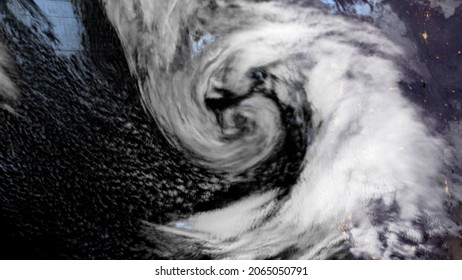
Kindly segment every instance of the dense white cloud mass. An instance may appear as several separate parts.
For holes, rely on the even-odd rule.
[[[189,218],[157,229],[185,236],[204,244],[203,250],[219,258],[264,258],[277,256],[290,250],[292,258],[330,259],[346,248],[356,257],[385,258],[412,258],[419,254],[435,252],[431,238],[455,229],[446,217],[444,205],[447,196],[440,176],[447,151],[445,142],[426,128],[417,109],[401,95],[398,83],[402,77],[396,63],[407,54],[376,28],[364,22],[326,13],[317,9],[284,4],[279,2],[225,1],[154,1],[148,0],[120,1],[106,0],[105,7],[109,18],[120,36],[132,73],[137,76],[145,107],[153,116],[171,143],[188,153],[200,164],[227,174],[231,180],[239,180],[238,174],[256,167],[270,157],[288,132],[284,128],[289,121],[305,130],[307,146],[298,180],[284,199],[277,199],[277,190],[252,194],[222,209],[197,214]],[[228,107],[218,108],[207,105],[207,101],[232,102]],[[291,120],[285,120],[280,108],[293,108]],[[309,125],[303,126],[309,112]]]

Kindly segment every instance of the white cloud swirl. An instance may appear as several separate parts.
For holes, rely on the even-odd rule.
[[[312,112],[313,138],[306,152],[303,170],[288,196],[282,200],[276,200],[276,191],[251,195],[225,208],[197,214],[181,222],[181,226],[158,226],[159,230],[174,232],[203,242],[205,251],[219,258],[267,258],[291,251],[290,257],[322,259],[334,256],[347,246],[354,257],[387,258],[412,258],[435,249],[429,239],[454,230],[453,224],[446,216],[444,204],[447,197],[439,179],[444,163],[445,142],[436,135],[432,135],[421,120],[420,112],[401,95],[398,83],[402,78],[396,62],[407,55],[377,29],[367,23],[337,15],[327,14],[319,10],[270,2],[234,1],[154,1],[147,0],[118,1],[104,1],[108,16],[120,36],[132,72],[137,75],[145,106],[174,145],[191,153],[198,162],[233,175],[253,167],[271,155],[281,138],[281,122],[277,107],[264,96],[256,95],[246,99],[230,112],[224,113],[224,124],[219,124],[214,114],[207,110],[204,99],[223,98],[224,93],[215,89],[225,89],[239,98],[247,94],[252,85],[249,73],[255,69],[263,69],[278,78],[274,90],[279,101],[295,108],[305,107],[303,100],[307,100]],[[294,92],[290,85],[301,82],[303,90]],[[239,135],[245,125],[250,125],[250,132]],[[225,140],[226,134],[237,137],[231,141]]]

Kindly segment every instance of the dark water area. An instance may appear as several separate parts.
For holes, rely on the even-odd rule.
[[[75,6],[81,11],[81,18],[84,28],[81,48],[69,55],[58,55],[48,43],[55,40],[48,19],[42,16],[34,1],[20,1],[37,21],[32,27],[25,26],[3,1],[0,5],[2,30],[12,53],[18,63],[18,82],[22,95],[17,117],[4,110],[0,111],[2,122],[0,132],[2,140],[0,164],[1,184],[1,258],[18,258],[22,259],[49,258],[142,258],[146,252],[132,250],[139,246],[141,221],[164,222],[190,212],[215,192],[207,185],[213,178],[208,171],[193,165],[168,145],[141,106],[135,81],[130,74],[118,39],[108,23],[100,6],[94,1],[85,1]],[[181,184],[181,188],[172,188],[171,181]]]
[[[297,179],[304,153],[299,154],[303,135],[289,135],[281,151],[254,172],[262,176],[242,173],[242,183],[230,183],[222,173],[202,167],[190,160],[191,156],[171,145],[142,105],[136,80],[130,72],[120,41],[98,1],[72,1],[76,31],[80,40],[69,42],[57,35],[58,27],[35,0],[1,0],[0,5],[0,32],[17,65],[15,81],[19,88],[21,95],[14,114],[5,110],[0,110],[0,239],[0,259],[128,259],[151,258],[209,258],[195,251],[194,244],[184,252],[165,252],[165,244],[178,242],[175,236],[150,234],[146,239],[146,222],[161,224],[187,217],[193,213],[219,208],[251,193],[272,189],[279,190],[281,201]],[[401,82],[405,95],[422,108],[426,115],[436,121],[436,130],[445,133],[462,118],[462,36],[462,8],[456,8],[454,15],[448,18],[427,5],[411,1],[388,0],[392,8],[412,32],[409,36],[415,44],[418,57],[429,69],[430,73]],[[352,15],[346,7],[355,1],[345,0],[337,3],[338,13]],[[448,173],[462,174],[462,166],[456,165]],[[454,249],[462,246],[460,239],[452,239]],[[454,218],[460,225],[460,214],[454,214]],[[459,213],[460,207],[454,206],[454,213]],[[430,36],[426,39],[422,38],[423,31]],[[451,257],[460,256],[456,249]],[[285,258],[284,252],[274,258]],[[347,253],[342,258],[352,257]]]
[[[402,4],[396,1],[389,1],[400,17],[407,25],[411,27],[412,34],[408,34],[415,39],[415,43],[421,60],[428,68],[430,72],[430,77],[416,77],[416,81],[412,86],[411,95],[417,95],[417,100],[422,107],[439,121],[439,130],[443,130],[447,128],[449,122],[459,122],[462,116],[461,103],[462,84],[461,80],[462,74],[462,39],[458,30],[462,29],[462,11],[460,6],[455,10],[455,14],[447,19],[442,12],[424,5],[420,5],[414,1],[410,1]],[[423,39],[423,34],[427,34],[428,39]]]

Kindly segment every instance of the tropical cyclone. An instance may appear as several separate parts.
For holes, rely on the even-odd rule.
[[[442,138],[432,134],[420,119],[419,110],[401,95],[399,85],[403,69],[397,65],[407,54],[377,29],[365,22],[326,13],[317,9],[290,5],[280,1],[136,1],[104,1],[106,12],[119,35],[132,72],[137,77],[143,103],[174,147],[191,154],[191,160],[210,169],[227,174],[231,181],[267,176],[258,167],[268,162],[289,167],[298,174],[289,187],[282,184],[248,196],[224,208],[198,214],[169,226],[151,225],[158,230],[176,234],[204,245],[204,251],[218,258],[269,258],[289,252],[291,257],[329,259],[346,247],[357,257],[380,258],[410,258],[431,253],[435,249],[425,236],[444,236],[455,226],[446,216],[445,205],[446,195],[436,182],[444,163],[442,159],[446,145]],[[285,177],[283,168],[277,176]]]

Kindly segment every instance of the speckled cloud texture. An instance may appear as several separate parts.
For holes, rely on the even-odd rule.
[[[430,132],[420,120],[418,109],[401,95],[398,84],[403,77],[398,62],[406,57],[404,50],[392,42],[379,30],[367,23],[321,12],[317,9],[292,7],[278,1],[228,3],[224,1],[214,1],[214,6],[198,1],[138,1],[104,1],[108,16],[120,36],[132,72],[137,76],[144,104],[174,145],[194,154],[200,163],[230,174],[231,178],[269,158],[287,133],[287,123],[307,122],[307,113],[309,125],[288,128],[302,130],[308,144],[299,178],[284,200],[276,200],[277,191],[270,191],[250,196],[224,208],[198,214],[188,219],[157,229],[205,242],[205,251],[226,258],[264,258],[277,255],[289,248],[295,248],[297,258],[330,258],[347,243],[355,257],[390,258],[398,256],[412,258],[415,254],[435,250],[424,238],[428,234],[436,236],[447,234],[454,225],[446,216],[444,205],[447,196],[438,183],[445,156],[446,141]],[[204,102],[210,99],[236,103],[213,114]],[[295,114],[286,116],[281,108],[290,108]]]

